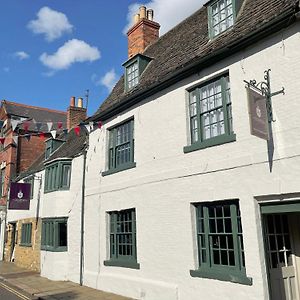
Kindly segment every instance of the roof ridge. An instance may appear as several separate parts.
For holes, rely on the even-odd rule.
[[[5,99],[0,102],[4,103],[11,104],[18,106],[29,108],[42,110],[46,111],[51,112],[62,114],[67,114],[67,112],[59,110],[52,109],[38,106],[34,106],[20,103],[15,102],[6,100]]]

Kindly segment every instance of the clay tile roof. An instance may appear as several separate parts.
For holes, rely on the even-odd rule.
[[[208,26],[207,7],[203,7],[158,39],[159,40],[147,48],[143,54],[153,58],[145,70],[140,78],[139,85],[129,92],[124,92],[124,76],[122,76],[110,94],[91,119],[102,118],[109,113],[113,115],[113,111],[138,96],[142,98],[149,94],[149,90],[161,89],[166,87],[166,83],[170,82],[177,74],[185,74],[192,75],[184,72],[193,66],[198,65],[198,71],[205,66],[204,61],[209,59],[215,58],[213,63],[222,58],[219,55],[220,51],[227,51],[227,55],[231,55],[234,51],[236,45],[242,45],[247,38],[248,44],[251,36],[255,35],[256,39],[259,37],[258,32],[262,32],[266,26],[288,15],[287,19],[291,22],[296,9],[297,0],[245,0],[239,12],[234,26],[213,39],[209,41],[208,32]]]

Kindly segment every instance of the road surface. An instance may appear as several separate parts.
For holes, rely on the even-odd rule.
[[[0,299],[3,300],[28,300],[32,299],[27,297],[28,296],[23,295],[18,291],[8,286],[4,283],[0,282]]]

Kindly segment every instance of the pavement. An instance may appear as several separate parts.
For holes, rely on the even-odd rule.
[[[68,281],[53,281],[40,276],[38,272],[34,272],[17,266],[13,263],[0,261],[0,282],[9,287],[15,289],[19,292],[28,297],[28,299],[53,300],[68,300],[66,299],[83,300],[133,300],[125,297],[105,292],[87,287]]]

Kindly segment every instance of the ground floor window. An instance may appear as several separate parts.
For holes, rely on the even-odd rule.
[[[42,233],[41,248],[42,250],[53,251],[67,251],[67,218],[48,218],[42,220]]]
[[[125,267],[134,268],[139,268],[139,264],[137,263],[136,242],[136,218],[135,209],[130,209],[126,210],[109,212],[109,245],[110,249],[109,256],[109,260],[104,262],[105,265]]]
[[[200,203],[195,205],[196,211],[197,244],[198,248],[198,259],[199,265],[198,270],[191,271],[191,276],[196,276],[210,278],[214,278],[222,280],[239,282],[240,283],[251,284],[251,279],[246,277],[245,264],[245,258],[243,240],[241,218],[238,200],[231,200],[229,201],[223,201]]]
[[[21,233],[21,241],[20,245],[23,246],[31,246],[32,227],[32,223],[24,223],[22,224]]]

